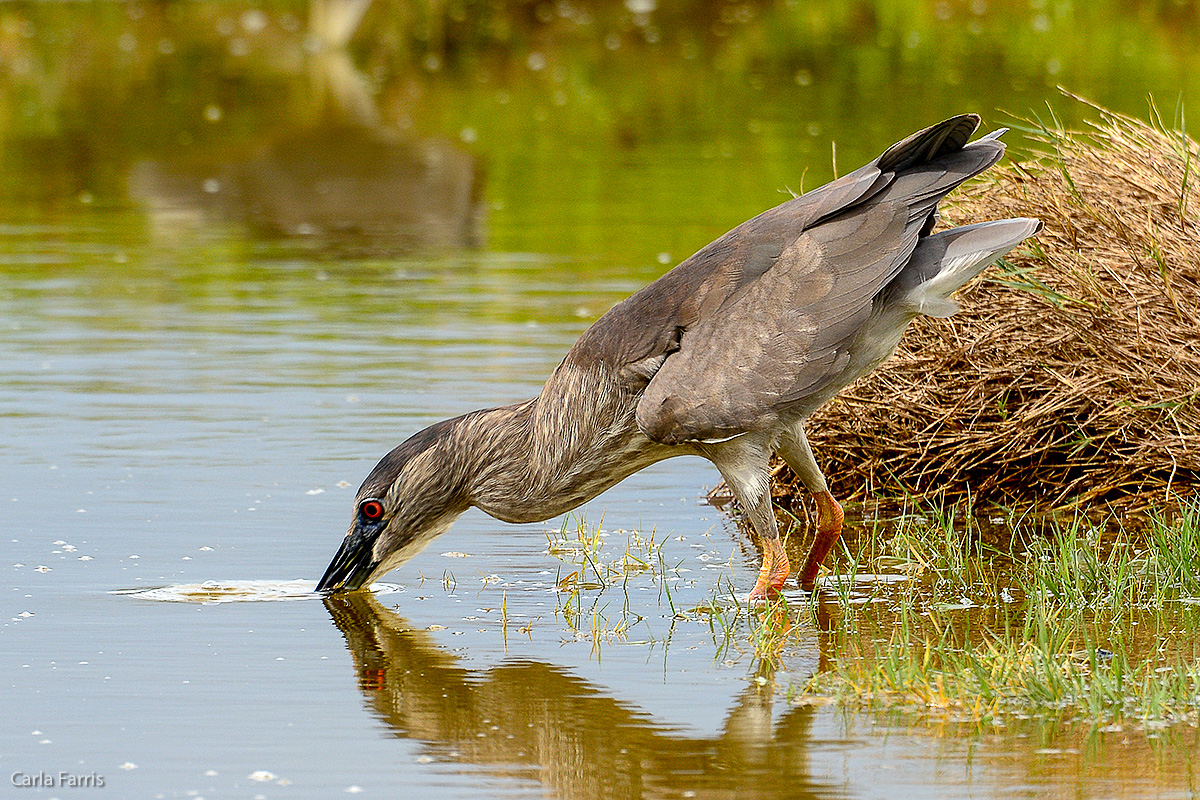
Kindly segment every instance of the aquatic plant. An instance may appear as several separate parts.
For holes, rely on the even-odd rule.
[[[1151,517],[1147,525],[1125,526],[1114,517],[1098,522],[1079,515],[1020,519],[1020,526],[1010,531],[1009,552],[988,554],[977,544],[943,547],[954,538],[936,528],[950,526],[954,515],[901,518],[890,541],[925,541],[920,564],[929,579],[869,605],[858,605],[835,593],[840,618],[829,648],[830,668],[811,677],[796,693],[796,703],[829,701],[976,723],[1030,716],[1083,721],[1093,725],[1128,724],[1151,728],[1166,725],[1200,725],[1200,526],[1200,500],[1183,502],[1178,518]],[[953,604],[954,593],[964,584],[947,586],[935,577],[948,566],[959,563],[964,556],[978,565],[968,589],[978,598],[995,597],[995,602]]]
[[[641,575],[658,587],[660,597],[676,615],[671,592],[671,580],[678,580],[678,563],[670,565],[663,551],[663,542],[657,538],[655,531],[625,530],[617,532],[624,536],[624,549],[604,549],[609,533],[602,528],[603,520],[591,526],[583,515],[566,515],[559,530],[547,530],[547,553],[563,562],[555,581],[558,599],[555,611],[575,633],[576,637],[589,640],[598,654],[601,642],[625,641],[631,628],[644,623],[649,642],[656,640],[647,618],[633,610],[629,593],[630,581]],[[621,590],[620,609],[612,608],[614,598],[605,592]]]

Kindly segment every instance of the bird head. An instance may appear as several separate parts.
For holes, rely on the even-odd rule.
[[[317,587],[320,592],[355,591],[414,557],[434,538],[447,530],[453,522],[469,505],[462,488],[463,483],[455,462],[451,434],[455,420],[449,420],[421,431],[387,454],[374,468],[357,492],[352,521],[346,536]]]

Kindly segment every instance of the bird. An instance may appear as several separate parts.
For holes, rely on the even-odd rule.
[[[813,590],[824,561],[841,534],[844,514],[815,459],[804,426],[811,414],[893,353],[909,323],[919,315],[947,318],[959,308],[950,295],[1042,226],[1035,218],[1011,218],[934,231],[939,201],[962,183],[992,167],[1004,155],[1003,128],[971,141],[981,119],[964,113],[912,134],[857,170],[763,212],[728,232],[605,313],[579,337],[534,399],[472,412],[428,426],[391,450],[372,468],[356,494],[351,525],[316,589],[325,593],[360,590],[413,557],[472,506],[512,524],[544,521],[570,511],[641,469],[672,456],[699,455],[715,464],[764,553],[761,568],[747,599],[754,604],[779,596],[792,570],[781,542],[770,491],[769,462],[778,453],[816,500],[815,534],[797,577],[800,588]]]

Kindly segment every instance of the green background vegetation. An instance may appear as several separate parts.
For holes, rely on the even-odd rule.
[[[1196,105],[1200,67],[1200,10],[1189,0],[1074,2],[1051,0],[966,0],[726,2],[449,1],[372,3],[348,40],[322,2],[4,3],[0,17],[0,214],[32,202],[44,211],[86,193],[101,203],[123,204],[130,165],[147,158],[238,159],[288,132],[362,120],[320,64],[329,51],[344,53],[369,90],[373,126],[410,140],[440,137],[479,159],[485,170],[490,250],[557,253],[596,261],[644,279],[660,270],[659,253],[676,262],[726,228],[780,199],[782,191],[814,187],[833,175],[831,141],[843,171],[857,165],[902,134],[956,112],[976,110],[992,128],[1015,116],[1053,112],[1072,123],[1087,110],[1057,93],[1058,84],[1115,110],[1144,115],[1149,94],[1167,114]]]

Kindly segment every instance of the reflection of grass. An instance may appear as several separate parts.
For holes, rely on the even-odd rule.
[[[1195,723],[1200,719],[1200,671],[1194,658],[1181,652],[1152,654],[1136,659],[1119,637],[1109,650],[1096,642],[1094,630],[1081,617],[1037,602],[1022,628],[997,632],[985,631],[979,640],[957,641],[949,625],[938,630],[937,619],[930,620],[931,631],[919,632],[911,614],[904,614],[889,640],[844,639],[838,643],[838,664],[832,671],[814,676],[804,690],[811,695],[827,695],[842,701],[924,714],[933,713],[970,721],[1002,720],[1006,716],[1040,715],[1061,719],[1085,719],[1092,722]]]
[[[624,548],[608,547],[607,534],[580,518],[568,518],[558,531],[547,531],[547,553],[562,561],[555,583],[559,594],[555,611],[579,639],[590,641],[598,655],[600,645],[615,642],[630,643],[631,631],[637,627],[646,645],[660,641],[651,628],[650,620],[636,611],[630,596],[631,580],[649,580],[658,590],[659,607],[665,607],[670,623],[706,620],[716,647],[716,659],[722,661],[736,660],[737,655],[750,654],[757,661],[777,664],[781,651],[809,628],[799,622],[804,610],[790,609],[785,597],[753,610],[736,600],[736,588],[730,574],[721,574],[704,602],[691,608],[678,607],[672,583],[679,580],[682,561],[674,562],[655,532],[624,531]],[[660,640],[669,646],[670,632]]]
[[[734,588],[731,584],[723,592],[719,582],[712,595],[705,603],[688,610],[681,615],[686,619],[702,618],[706,620],[715,646],[714,660],[720,662],[735,662],[738,656],[745,654],[751,655],[756,663],[779,666],[783,652],[789,647],[797,645],[801,637],[811,631],[803,620],[806,611],[789,606],[787,598],[782,595],[762,605],[751,607],[734,600]]]
[[[589,526],[585,519],[567,517],[559,531],[547,531],[547,553],[563,562],[555,582],[559,598],[555,611],[579,637],[589,640],[597,651],[602,642],[627,641],[629,630],[646,619],[632,610],[629,593],[630,579],[645,575],[657,586],[674,613],[669,580],[677,577],[678,563],[673,568],[667,563],[662,544],[652,529],[648,535],[636,530],[626,532],[624,551],[605,550],[605,537],[600,524]],[[621,589],[622,602],[620,610],[609,611],[613,601],[604,595],[607,589]],[[647,626],[650,642],[655,640]]]
[[[807,626],[800,623],[800,614],[790,609],[786,597],[782,596],[750,610],[749,639],[755,657],[759,663],[777,664],[783,651],[790,645],[798,644],[798,637],[808,630]]]
[[[642,573],[648,573],[656,577],[667,571],[662,552],[662,542],[657,541],[653,530],[647,535],[635,530],[628,532],[624,551],[611,558],[602,552],[605,544],[601,523],[591,528],[583,518],[577,518],[573,530],[569,516],[557,532],[547,531],[548,552],[573,569],[564,575],[561,568],[556,582],[560,590],[575,588],[587,588],[602,589],[619,582],[626,585],[630,577]]]
[[[1001,553],[977,536],[955,534],[953,514],[935,514],[933,524],[904,521],[891,537],[871,537],[862,549],[912,555],[926,578],[915,592],[872,590],[887,602],[859,605],[845,592],[835,594],[841,619],[831,642],[832,669],[811,678],[801,695],[809,701],[822,697],[855,704],[979,722],[1029,716],[1143,724],[1152,727],[1175,723],[1200,724],[1200,605],[1200,504],[1188,504],[1174,522],[1155,517],[1144,530],[1099,526],[1085,519],[1049,520],[1045,532],[1023,526],[1011,533],[1010,552]]]

